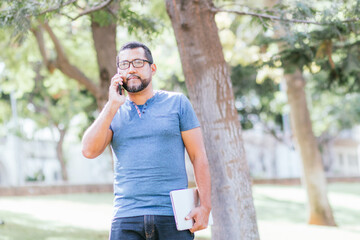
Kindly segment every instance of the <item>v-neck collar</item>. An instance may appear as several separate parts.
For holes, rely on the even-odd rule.
[[[156,97],[157,96],[159,91],[154,90],[154,95],[146,101],[143,105],[143,107],[141,111],[140,109],[136,103],[130,100],[130,99],[127,95],[127,99],[131,105],[133,105],[136,110],[138,114],[139,118],[142,118],[146,111],[148,106],[149,105],[153,103],[155,101]]]

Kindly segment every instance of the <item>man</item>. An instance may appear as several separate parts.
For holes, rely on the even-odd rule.
[[[157,68],[153,61],[151,52],[143,43],[131,42],[124,45],[120,50],[116,60],[118,73],[112,78],[109,90],[109,97],[108,101],[98,117],[85,133],[83,137],[83,155],[88,158],[94,158],[100,155],[110,142],[115,157],[114,162],[114,214],[110,234],[110,240],[152,239],[169,240],[194,238],[193,232],[207,227],[211,204],[210,197],[211,193],[209,168],[200,127],[193,109],[188,99],[182,94],[163,91],[153,91],[152,77],[156,72]],[[191,230],[177,231],[169,193],[174,190],[187,188],[187,180],[184,157],[184,146],[187,151],[192,162],[200,198],[200,206],[196,208],[188,215],[187,219],[193,218],[195,222]],[[125,91],[120,89],[119,84],[127,91],[128,97],[124,96]]]

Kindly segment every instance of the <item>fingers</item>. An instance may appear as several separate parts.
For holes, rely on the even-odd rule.
[[[122,96],[124,94],[123,90],[121,86],[123,85],[123,76],[117,73],[118,74],[115,74],[111,80],[111,83],[109,87],[109,95],[112,92],[116,93],[115,92],[119,94],[121,90],[121,92]]]
[[[204,222],[196,221],[194,218],[194,224],[192,228],[188,230],[191,230],[189,231],[193,233],[200,230],[207,228],[207,224]]]
[[[123,77],[122,75],[117,73],[118,74],[115,74],[111,80],[111,82],[109,88],[109,102],[114,103],[120,106],[124,103],[126,98],[125,95],[124,89],[121,87],[123,84]],[[121,90],[121,95],[120,93]]]
[[[118,84],[123,85],[123,83],[124,77],[121,75],[117,73],[118,74],[115,74],[113,78],[111,80],[111,85],[113,86],[117,86]]]
[[[188,214],[189,215],[185,217],[185,220],[189,220],[193,218],[194,218],[194,211],[192,211]]]
[[[185,218],[185,220],[189,220],[192,219],[194,220],[194,224],[192,228],[188,230],[193,233],[196,231],[197,227],[197,223],[195,217],[195,209],[191,211]]]
[[[195,220],[193,221],[195,222],[192,228],[190,229],[188,230],[193,233],[200,230],[207,228],[207,226],[200,223]]]
[[[188,220],[192,219],[194,220],[194,224],[192,228],[188,230],[193,233],[196,231],[201,230],[207,228],[208,222],[208,216],[198,208],[194,209],[190,212],[190,214],[184,219]]]

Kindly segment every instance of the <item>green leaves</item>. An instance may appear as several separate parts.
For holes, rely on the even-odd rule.
[[[242,66],[240,63],[239,65],[232,67],[231,78],[233,84],[233,88],[236,98],[236,107],[241,117],[240,121],[243,129],[251,129],[258,121],[268,124],[282,126],[282,120],[281,116],[284,103],[282,96],[279,93],[279,85],[274,80],[267,76],[260,83],[256,80],[259,69],[256,67],[251,65],[247,66]]]
[[[314,55],[311,49],[307,47],[303,46],[304,47],[290,48],[286,49],[283,51],[279,53],[282,66],[285,70],[286,73],[291,73],[295,71],[298,68],[302,69],[304,66],[308,65],[312,62]]]
[[[27,34],[32,26],[37,20],[43,22],[52,19],[57,16],[65,16],[70,22],[79,17],[85,15],[89,12],[94,20],[102,26],[106,26],[112,23],[116,22],[120,25],[126,27],[130,34],[135,34],[138,38],[144,35],[150,39],[157,34],[162,28],[162,24],[152,16],[148,16],[137,9],[146,1],[131,1],[127,0],[119,1],[114,1],[107,7],[94,11],[88,11],[100,6],[102,2],[90,0],[84,1],[63,1],[65,0],[49,1],[43,0],[41,1],[4,1],[0,2],[0,27],[11,29],[13,40],[18,43],[22,43],[26,38]],[[118,4],[118,6],[109,7],[111,4]]]
[[[32,91],[25,94],[20,101],[28,104],[23,104],[24,109],[21,111],[23,116],[30,118],[36,121],[38,127],[61,126],[66,130],[70,125],[70,123],[74,117],[82,113],[86,108],[92,112],[96,110],[96,106],[94,97],[85,91],[81,91],[81,87],[76,83],[67,78],[62,74],[57,71],[53,75],[40,73],[40,65],[34,64],[34,71],[36,72],[35,85]],[[80,127],[85,127],[86,123],[85,124]]]
[[[142,11],[134,11],[134,3],[130,2],[123,1],[120,6],[118,13],[118,24],[127,28],[128,32],[135,35],[138,38],[142,39],[144,36],[150,39],[156,36],[160,33],[162,29],[162,25],[157,19],[152,16],[148,16],[140,12]]]
[[[13,31],[11,35],[14,42],[21,43],[26,39],[27,32],[31,25],[30,16],[34,14],[35,10],[34,8],[30,8],[25,4],[21,1],[13,1],[6,4],[2,3],[1,5],[0,18],[0,28],[8,27],[6,28],[12,28]],[[8,5],[7,8],[4,9],[4,5]]]
[[[279,90],[275,77],[270,74],[275,69],[290,73],[297,69],[301,70],[307,83],[307,90],[315,132],[317,136],[332,128],[338,131],[359,123],[360,119],[358,108],[351,112],[351,105],[355,108],[360,94],[360,37],[360,27],[359,12],[360,0],[354,1],[309,1],[283,2],[276,5],[271,9],[265,8],[254,11],[259,15],[267,14],[269,19],[253,16],[251,24],[254,34],[262,27],[264,31],[257,35],[253,42],[245,42],[250,36],[243,36],[237,33],[245,27],[233,26],[232,31],[238,35],[237,45],[246,44],[248,49],[258,49],[253,55],[240,60],[232,67],[232,78],[236,99],[237,108],[242,117],[241,122],[244,128],[251,128],[255,122],[260,122],[266,126],[276,124],[282,126],[281,114],[286,114],[287,110],[285,93]],[[305,23],[297,23],[293,20],[299,20]],[[249,62],[250,58],[257,60]]]
[[[317,10],[309,5],[308,4],[307,2],[302,1],[299,1],[295,2],[295,8],[290,11],[293,19],[314,19],[315,16],[317,12]]]
[[[97,11],[91,14],[94,21],[95,22],[97,22],[101,27],[110,25],[111,24],[115,22],[116,22],[116,18],[108,12],[103,10],[99,10],[101,11]]]

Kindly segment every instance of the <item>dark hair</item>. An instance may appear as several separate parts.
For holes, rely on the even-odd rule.
[[[143,48],[145,53],[145,57],[151,64],[153,63],[153,59],[152,54],[150,50],[147,46],[142,43],[134,41],[133,42],[129,42],[123,45],[120,49],[118,54],[116,58],[116,63],[118,66],[119,60],[119,55],[121,51],[128,49]]]

